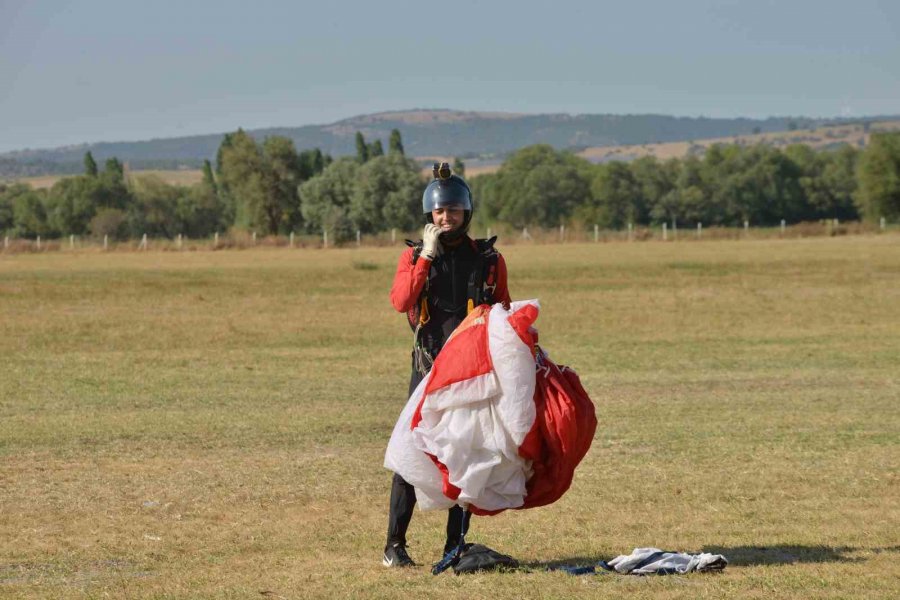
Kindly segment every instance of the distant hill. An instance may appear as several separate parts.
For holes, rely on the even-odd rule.
[[[802,117],[773,117],[765,119],[726,119],[679,117],[660,115],[593,115],[492,113],[445,110],[416,109],[359,116],[329,124],[261,129],[248,132],[258,139],[280,134],[293,140],[298,150],[318,148],[335,156],[355,154],[355,133],[360,130],[369,142],[380,138],[386,146],[392,128],[401,130],[406,153],[412,156],[457,156],[491,162],[523,146],[539,143],[581,151],[587,148],[668,143],[815,128],[829,124],[891,120],[899,117],[882,116],[848,119],[814,119]],[[89,150],[100,164],[113,155],[136,169],[163,169],[196,168],[205,159],[213,160],[224,133],[130,142],[104,142],[48,149],[16,151],[0,154],[0,176],[17,177],[80,172],[84,153]]]

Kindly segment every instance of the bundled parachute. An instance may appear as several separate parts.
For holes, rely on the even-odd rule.
[[[532,326],[540,311],[537,300],[512,303],[509,310],[500,305],[477,307],[456,329],[401,413],[387,448],[384,465],[414,486],[420,507],[427,511],[465,503],[476,514],[494,514],[510,508],[520,509],[547,505],[557,500],[570,486],[575,468],[589,449],[597,423],[594,406],[573,370],[555,365],[536,343],[537,332]]]

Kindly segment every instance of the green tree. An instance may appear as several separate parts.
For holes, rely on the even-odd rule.
[[[805,209],[799,218],[808,219],[838,218],[842,220],[858,219],[859,215],[853,202],[853,195],[856,190],[855,168],[859,152],[851,146],[846,145],[836,151],[818,152],[806,145],[791,145],[783,152],[794,164],[799,172],[799,183],[804,196]]]
[[[216,182],[211,163],[208,159],[204,159],[202,171],[203,175],[202,183],[210,189],[211,189],[215,192],[217,189]]]
[[[574,208],[590,201],[590,163],[569,153],[558,152],[548,145],[536,145],[521,149],[505,161],[488,185],[478,185],[485,216],[494,216],[517,227],[529,225],[555,226],[569,218]]]
[[[869,144],[860,158],[858,170],[858,190],[856,198],[860,210],[868,220],[877,220],[882,217],[892,221],[900,219],[900,133],[872,133]]]
[[[329,231],[333,238],[339,241],[349,239],[354,233],[353,224],[349,216],[351,202],[354,195],[358,172],[361,166],[355,159],[343,158],[333,162],[319,175],[302,184],[300,190],[302,215],[309,231],[320,232],[324,229]]]
[[[127,213],[128,228],[132,237],[137,238],[145,234],[151,237],[163,237],[171,239],[183,231],[177,214],[177,208],[180,196],[185,192],[184,188],[170,185],[156,176],[148,175],[133,178],[132,185],[134,200]]]
[[[249,134],[239,130],[227,137],[227,144],[220,148],[221,172],[219,179],[220,187],[226,191],[234,210],[234,223],[240,227],[269,234],[286,233],[299,225],[301,213],[296,189],[301,180],[301,163],[291,140],[280,136],[266,138],[261,149]]]
[[[265,195],[263,178],[264,164],[261,150],[250,135],[240,129],[233,133],[226,135],[220,148],[218,157],[220,189],[226,194],[234,215],[234,225],[243,228],[254,228],[257,224],[255,220],[257,212],[255,208],[264,204]]]
[[[458,157],[454,157],[452,167],[452,171],[459,176],[464,177],[465,175],[465,165],[463,161]]]
[[[111,157],[105,162],[104,173],[109,179],[113,180],[124,181],[124,165],[115,157]]]
[[[112,157],[106,161],[104,170],[99,176],[101,187],[97,201],[97,207],[114,208],[122,210],[126,209],[131,200],[130,194],[126,182],[123,164],[116,158]]]
[[[416,162],[399,155],[375,157],[361,167],[357,173],[347,213],[348,218],[355,227],[367,233],[386,230],[394,227],[404,230],[412,229],[420,223],[421,199],[425,184]]]
[[[496,173],[477,175],[468,180],[476,210],[473,216],[473,226],[483,228],[490,225],[499,220],[499,213],[502,207],[502,198],[501,182]]]
[[[220,199],[213,188],[204,182],[181,191],[178,196],[175,207],[175,216],[178,223],[178,232],[193,238],[203,238],[211,236],[216,232],[227,227],[227,223],[224,221],[225,211]]]
[[[384,155],[384,151],[382,143],[380,139],[376,139],[369,147],[368,155],[370,159]]]
[[[591,217],[592,221],[602,227],[619,229],[625,227],[629,222],[634,223],[640,222],[641,208],[636,200],[640,198],[641,192],[641,186],[635,179],[632,172],[626,163],[616,161],[600,165],[591,186],[593,201],[591,209],[585,216]]]
[[[126,239],[128,236],[128,218],[126,212],[122,210],[114,208],[100,208],[91,220],[88,226],[90,233],[96,238],[102,238],[108,235],[111,239],[118,240]]]
[[[302,226],[302,216],[298,191],[298,187],[302,181],[300,160],[293,143],[288,137],[273,136],[266,139],[263,145],[263,156],[266,169],[267,201],[264,209],[265,219],[269,233],[288,233]]]
[[[56,234],[61,235],[73,234],[80,235],[87,233],[89,224],[99,208],[104,205],[105,192],[103,184],[98,177],[84,175],[59,179],[49,191],[46,206],[46,215],[49,229]]]
[[[363,134],[357,130],[355,137],[356,153],[356,158],[359,163],[362,164],[366,163],[369,159],[369,148],[366,143]]]
[[[83,163],[84,161],[84,175],[91,177],[97,177],[98,173],[98,167],[96,162],[90,151],[87,151],[84,156]]]
[[[331,156],[323,153],[318,147],[312,150],[305,150],[299,154],[300,173],[299,173],[301,181],[305,181],[319,174],[324,170],[326,166],[332,162]]]
[[[856,173],[860,152],[852,146],[845,145],[836,151],[823,153],[826,163],[822,172],[822,177],[826,186],[831,190],[831,203],[825,216],[845,220],[855,220],[861,217],[854,201],[854,197],[857,191],[857,180]]]
[[[763,144],[758,144],[747,148],[737,146],[713,145],[708,149],[704,158],[704,178],[712,196],[712,202],[723,214],[721,221],[730,225],[739,225],[746,221],[756,224],[776,224],[782,219],[793,221],[802,220],[806,207],[800,181],[800,171],[795,163],[779,151]]]
[[[13,199],[16,194],[13,188],[26,189],[30,187],[23,184],[15,184],[11,187],[0,182],[0,234],[12,229],[14,223],[13,214]]]
[[[223,137],[221,142],[217,150],[216,161],[216,174],[220,176],[223,172],[224,166],[224,154],[232,145],[232,136],[236,134],[226,133]],[[239,128],[236,133],[243,133],[243,130]]]
[[[683,220],[684,216],[676,189],[679,166],[677,162],[660,163],[655,157],[650,156],[637,159],[628,165],[640,193],[633,199],[634,207],[635,222],[645,222],[648,217],[657,222],[670,222],[674,220]]]
[[[679,219],[692,225],[699,222],[708,225],[721,225],[725,219],[725,210],[714,203],[710,184],[705,176],[707,172],[702,161],[696,156],[688,156],[682,160],[672,159],[671,163],[677,166],[677,172],[674,191],[675,199],[668,198],[664,200],[677,202]]]
[[[46,194],[45,190],[35,190],[27,186],[12,186],[12,192],[7,196],[12,203],[13,223],[12,235],[18,237],[46,236],[50,233],[45,208]]]
[[[389,154],[393,155],[395,154],[403,156],[405,154],[400,131],[397,129],[392,129],[390,136],[389,143]]]
[[[215,174],[216,192],[224,211],[223,219],[227,225],[233,225],[237,220],[237,209],[236,202],[226,180],[223,175],[224,165],[224,156],[232,146],[232,133],[226,133],[223,137],[217,152],[215,162]],[[238,129],[238,132],[243,133],[243,129]]]

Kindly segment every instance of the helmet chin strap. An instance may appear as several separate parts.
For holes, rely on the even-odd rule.
[[[448,232],[444,232],[440,234],[438,239],[443,243],[452,243],[460,239],[466,235],[468,231],[468,224],[466,224],[455,230]]]

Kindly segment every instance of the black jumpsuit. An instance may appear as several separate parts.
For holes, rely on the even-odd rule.
[[[479,265],[477,253],[471,240],[467,237],[455,248],[444,248],[441,256],[432,261],[427,278],[427,303],[430,319],[423,327],[422,338],[423,345],[433,357],[437,356],[448,337],[467,315],[468,287],[471,274]],[[395,472],[392,483],[387,545],[406,545],[406,532],[411,519],[416,500],[414,487]],[[455,548],[463,529],[464,511],[458,506],[449,509],[446,533],[445,553]],[[407,398],[411,395],[424,377],[416,369],[414,359]],[[504,264],[503,296],[497,299],[508,299],[508,294],[505,290],[505,268]],[[471,513],[465,513],[467,521]]]

